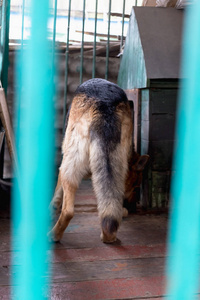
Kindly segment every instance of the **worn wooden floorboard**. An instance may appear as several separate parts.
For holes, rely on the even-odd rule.
[[[51,283],[51,292],[48,296],[49,299],[56,300],[76,300],[141,299],[165,299],[165,265],[166,251],[167,219],[166,215],[145,215],[137,214],[131,215],[124,219],[120,228],[117,242],[111,245],[102,243],[100,239],[100,229],[95,197],[91,187],[91,181],[84,181],[77,193],[76,197],[75,216],[65,232],[62,241],[54,245],[54,250],[48,249],[51,259],[52,276]],[[15,256],[16,267],[20,266],[19,254],[16,250],[15,253],[10,245],[10,219],[0,219],[0,300],[9,299],[10,287],[11,266],[10,257]]]
[[[152,299],[159,296],[163,293],[164,287],[164,278],[159,276],[155,277],[135,279],[135,278],[107,280],[88,281],[73,283],[67,283],[53,284],[52,289],[51,299],[65,299],[82,300],[119,299]]]

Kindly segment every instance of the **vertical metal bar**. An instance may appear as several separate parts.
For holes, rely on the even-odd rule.
[[[2,21],[3,7],[3,2],[4,1],[0,0],[0,27],[1,25],[0,37],[2,34]]]
[[[54,3],[54,15],[53,30],[53,36],[52,51],[52,65],[54,69],[55,57],[55,51],[56,35],[56,31],[57,15],[57,0],[55,0]]]
[[[93,65],[92,74],[92,78],[96,77],[95,76],[96,62],[96,41],[97,25],[97,16],[98,4],[98,0],[96,0],[95,11],[95,23],[94,34],[93,55]]]
[[[49,62],[51,58],[51,52],[49,48],[49,43],[47,39],[47,25],[49,8],[48,4],[49,0],[37,1],[32,0],[30,17],[32,26],[30,39],[26,48],[24,48],[23,55],[18,58],[18,66],[16,74],[16,79],[18,83],[23,84],[23,89],[18,88],[16,108],[17,123],[16,136],[16,143],[18,163],[18,173],[15,166],[15,175],[17,175],[14,186],[12,206],[12,215],[13,219],[12,234],[12,246],[18,257],[18,259],[13,251],[12,264],[12,274],[13,298],[22,300],[47,299],[49,274],[47,249],[50,247],[47,240],[47,234],[49,227],[49,217],[48,206],[52,193],[53,179],[53,172],[52,168],[54,143],[53,130],[54,118],[53,107],[52,83],[49,77]]]
[[[1,2],[1,16],[0,43],[0,80],[5,92],[6,95],[7,93],[8,79],[8,75],[9,55],[9,32],[10,12],[10,0],[5,1]],[[0,158],[0,163],[2,171],[3,173],[4,159],[3,155],[2,154]],[[3,154],[4,151],[4,144],[3,144],[1,150]],[[2,128],[2,123],[0,119],[0,131]]]
[[[64,135],[65,127],[66,118],[67,108],[67,96],[68,74],[68,68],[69,50],[69,46],[70,28],[71,10],[71,0],[69,0],[68,13],[68,18],[67,35],[66,53],[65,64],[65,83],[64,96],[64,100],[63,117],[63,133]]]
[[[24,19],[25,5],[25,0],[23,0],[22,5],[22,27],[21,42],[21,48],[23,48],[24,40]]]
[[[123,43],[124,29],[124,22],[125,8],[125,4],[126,0],[123,0],[123,6],[122,21],[122,29],[121,42],[120,46],[122,49]]]
[[[137,6],[137,2],[139,1],[135,0],[135,6]]]
[[[2,30],[2,38],[1,45],[3,46],[2,49],[3,50],[1,54],[2,56],[2,62],[1,79],[2,85],[6,94],[7,94],[8,78],[8,74],[9,56],[9,32],[10,14],[10,0],[6,0],[8,1],[3,1],[3,7]]]
[[[1,6],[1,22],[0,39],[1,37],[0,44],[1,48],[0,55],[0,75],[2,79],[3,65],[3,60],[5,48],[5,34],[6,28],[5,23],[6,7],[6,2],[4,1],[2,1]]]
[[[81,56],[80,71],[80,85],[83,81],[83,69],[84,53],[84,35],[85,19],[85,6],[86,0],[83,0],[83,13],[82,28],[82,37],[81,52]]]
[[[200,141],[199,137],[200,127],[200,84],[200,50],[199,46],[200,42],[200,1],[195,1],[186,9],[185,24],[183,42],[183,53],[181,78],[187,78],[182,83],[179,100],[177,127],[177,141],[175,151],[174,168],[176,172],[172,184],[171,220],[169,237],[168,274],[168,288],[167,293],[172,300],[187,299],[191,300],[199,298],[197,294],[199,286],[199,261],[200,239],[200,172],[200,161],[199,157],[200,149]],[[189,203],[189,199],[193,200]]]
[[[5,142],[5,132],[3,128],[2,129],[1,119],[0,122],[0,176],[1,180],[3,178],[4,164],[4,158]]]
[[[111,0],[109,0],[109,5],[108,20],[108,30],[107,39],[106,54],[106,68],[105,77],[106,81],[108,79],[109,65],[109,51],[110,35],[110,26],[111,10]]]

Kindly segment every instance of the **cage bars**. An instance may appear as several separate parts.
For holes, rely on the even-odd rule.
[[[109,64],[109,53],[110,37],[110,27],[111,11],[111,2],[113,1],[109,0],[109,4],[108,19],[108,28],[107,39],[106,54],[106,66],[105,75],[105,79],[108,80]]]
[[[67,100],[68,82],[68,71],[69,53],[69,45],[70,29],[71,11],[71,0],[69,0],[68,7],[68,15],[67,32],[66,50],[65,59],[65,81],[64,94],[64,98],[63,115],[63,133],[64,135],[66,119],[67,109]]]
[[[82,35],[81,50],[81,54],[80,69],[80,85],[83,81],[83,70],[84,54],[84,36],[85,20],[85,6],[86,0],[83,0],[83,10],[82,25]]]
[[[92,74],[92,78],[95,78],[96,70],[95,71],[96,67],[96,44],[97,28],[97,18],[98,4],[98,0],[96,0],[95,7],[95,20],[94,35],[93,53],[93,61]]]

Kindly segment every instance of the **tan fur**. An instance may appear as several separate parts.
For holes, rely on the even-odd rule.
[[[98,110],[96,109],[94,99],[86,97],[84,94],[75,96],[72,103],[67,127],[62,147],[63,157],[59,173],[58,182],[56,187],[54,196],[50,205],[52,209],[58,212],[62,204],[61,213],[57,222],[49,234],[50,239],[54,241],[59,241],[74,214],[74,205],[75,193],[83,177],[91,173],[93,185],[97,200],[97,204],[100,220],[102,224],[111,220],[116,220],[116,224],[120,224],[122,219],[123,211],[123,201],[125,190],[125,183],[129,169],[128,163],[131,159],[132,151],[132,136],[133,130],[131,112],[128,103],[119,103],[115,112],[118,118],[120,125],[120,130],[121,134],[120,141],[116,143],[112,151],[109,152],[109,163],[112,169],[112,176],[108,188],[104,187],[107,183],[105,176],[106,165],[105,155],[105,151],[102,146],[102,142],[97,134],[93,139],[90,134],[91,127],[94,121],[100,118]],[[103,242],[115,242],[118,225],[115,226],[115,221],[113,223],[111,232],[105,229],[108,225],[102,226],[101,238]]]

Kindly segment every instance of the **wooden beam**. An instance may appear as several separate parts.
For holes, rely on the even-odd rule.
[[[111,16],[121,17],[121,19],[123,15],[120,13],[111,13]],[[124,18],[130,18],[130,15],[128,14],[124,14]]]
[[[110,55],[113,52],[117,52],[116,56],[120,51],[120,43],[118,42],[116,43],[110,43]],[[102,46],[97,46],[96,49],[96,56],[100,56],[106,53],[106,45]],[[89,55],[93,55],[93,50],[89,50],[84,52],[86,53],[84,54]]]
[[[96,36],[102,37],[106,37],[109,35],[101,33],[96,33]],[[110,38],[114,38],[118,39],[121,37],[118,35],[110,35]],[[93,36],[94,34],[94,32],[85,31],[84,34],[91,35]],[[76,30],[77,33],[82,33],[82,31],[80,30]]]
[[[5,95],[4,90],[3,88],[0,88],[0,118],[4,128],[7,141],[8,148],[11,159],[15,161],[16,162],[14,143],[13,129],[12,127],[11,120],[9,112]]]

